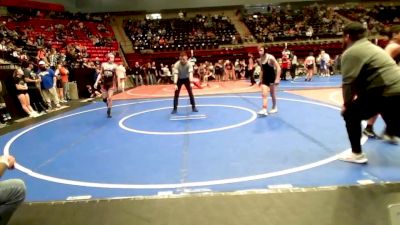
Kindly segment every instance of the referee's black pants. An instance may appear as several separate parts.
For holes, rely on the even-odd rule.
[[[180,92],[182,85],[185,85],[186,90],[187,89],[189,95],[191,106],[192,104],[192,108],[195,108],[195,102],[189,78],[184,78],[186,79],[178,79],[177,84],[177,90],[175,90],[173,107],[175,108],[173,109],[177,109],[178,104],[178,100]]]

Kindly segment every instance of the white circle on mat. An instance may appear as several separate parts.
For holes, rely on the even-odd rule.
[[[135,113],[131,115],[127,116],[123,118],[119,121],[119,126],[123,129],[132,132],[144,134],[155,135],[176,135],[197,134],[206,133],[226,130],[239,127],[252,122],[253,121],[257,118],[257,113],[252,110],[244,107],[228,105],[208,104],[205,104],[201,105],[196,105],[201,108],[206,107],[218,107],[231,108],[238,109],[246,111],[250,113],[250,118],[242,122],[235,124],[227,126],[217,128],[200,130],[184,131],[176,131],[178,132],[170,131],[149,131],[136,129],[128,127],[124,125],[124,121],[132,117],[151,112],[163,110],[167,109],[171,109],[173,107],[165,107],[147,110]],[[181,106],[184,107],[188,107],[186,106]]]
[[[253,175],[238,177],[214,180],[190,182],[176,183],[152,184],[133,184],[107,183],[87,182],[83,181],[59,178],[38,173],[20,164],[16,163],[15,166],[16,169],[33,177],[44,180],[56,183],[78,186],[113,189],[174,189],[181,188],[200,187],[218,185],[246,182],[270,178],[300,172],[321,166],[332,162],[338,159],[341,154],[350,150],[351,149],[347,149],[342,152],[327,158],[307,164],[295,167],[277,171],[269,172]],[[13,136],[6,144],[3,150],[4,154],[6,155],[10,154],[10,149],[12,145],[18,138],[36,128],[41,126],[61,119],[99,110],[107,108],[105,107],[98,107],[100,108],[91,109],[51,119],[33,126]],[[317,105],[337,110],[341,108],[330,105],[306,100],[301,100],[285,98],[277,98],[277,99]],[[247,98],[260,99],[260,97],[252,96],[205,96],[197,98]],[[165,99],[158,99],[160,100],[139,101],[141,102],[125,103],[112,106],[114,107],[119,107],[143,103],[153,102],[168,101]],[[367,137],[363,136],[361,142],[363,144],[367,141]]]

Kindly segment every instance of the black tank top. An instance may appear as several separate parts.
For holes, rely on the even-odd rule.
[[[103,80],[105,84],[109,85],[113,83],[115,75],[116,75],[115,68],[113,69],[104,69],[103,74]]]
[[[275,79],[275,70],[273,65],[272,67],[269,63],[269,58],[267,55],[267,59],[265,64],[262,64],[263,74],[263,80],[269,80],[272,79],[270,78]]]
[[[19,76],[15,76],[14,79],[14,83],[17,84],[21,85],[25,85],[26,83],[23,76],[21,77]],[[16,89],[17,95],[22,94],[26,94],[27,92],[27,90],[24,90]]]

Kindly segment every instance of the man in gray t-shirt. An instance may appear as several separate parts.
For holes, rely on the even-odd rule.
[[[387,126],[386,133],[396,138],[400,137],[400,110],[398,106],[400,103],[400,69],[392,58],[381,48],[373,44],[366,39],[366,30],[360,23],[354,22],[347,25],[344,29],[344,43],[347,48],[343,54],[341,60],[341,71],[343,76],[342,89],[344,102],[342,112],[343,117],[346,123],[346,127],[352,149],[351,153],[342,156],[340,160],[356,163],[366,163],[368,158],[363,154],[360,142],[361,136],[361,121],[380,113]]]
[[[187,52],[181,52],[180,55],[179,61],[175,63],[172,70],[173,70],[173,79],[175,86],[174,100],[173,107],[171,114],[176,114],[177,112],[178,101],[179,95],[182,85],[185,85],[186,90],[187,89],[192,107],[192,111],[194,112],[198,112],[198,111],[195,105],[195,102],[191,86],[191,83],[193,79],[193,66],[192,64],[188,62],[188,57],[186,53]]]

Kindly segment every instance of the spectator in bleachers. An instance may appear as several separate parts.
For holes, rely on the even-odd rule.
[[[313,39],[334,37],[338,37],[339,34],[333,32],[333,27],[340,27],[343,22],[342,18],[338,17],[333,9],[324,5],[315,4],[310,6],[306,6],[294,10],[286,8],[281,8],[278,6],[271,6],[271,11],[267,12],[260,7],[260,11],[256,13],[242,15],[245,23],[256,38],[258,42],[265,42],[302,39]]]
[[[47,53],[45,48],[41,47],[39,47],[37,53],[37,59],[38,61],[42,61],[47,62]]]
[[[83,58],[82,60],[83,60],[82,64],[82,68],[93,68],[93,67],[90,61],[89,62],[87,58]]]
[[[39,46],[43,46],[45,43],[45,41],[41,33],[36,39],[36,45]]]
[[[207,16],[197,15],[196,17],[183,20],[179,19],[144,20],[126,20],[124,26],[127,35],[131,37],[134,46],[138,49],[149,49],[156,50],[160,49],[160,35],[165,37],[164,43],[171,45],[175,44],[184,48],[190,48],[190,43],[197,43],[204,48],[213,48],[218,46],[218,44],[231,44],[232,40],[231,36],[233,36],[237,34],[233,24],[226,18],[218,16],[218,18]]]
[[[20,61],[22,62],[30,60],[29,59],[29,58],[26,51],[21,51],[20,54]]]
[[[65,50],[61,50],[61,51],[58,57],[58,63],[64,64],[65,62],[66,64],[66,57]]]
[[[97,67],[98,66],[101,64],[99,57],[96,57],[94,61],[94,63]]]
[[[19,62],[20,56],[20,51],[22,50],[18,49],[14,49],[12,52],[12,54],[11,54],[14,59],[14,61]]]
[[[312,37],[314,32],[312,26],[309,26],[306,32],[306,36],[310,39],[312,39]]]
[[[159,40],[159,44],[160,46],[164,46],[166,41],[165,42],[165,38],[162,36]]]
[[[27,43],[27,45],[32,46],[36,46],[36,41],[35,43],[33,37],[29,37],[31,38],[28,38]]]
[[[51,48],[50,52],[47,57],[48,58],[47,60],[49,63],[51,69],[54,70],[55,70],[57,65],[58,59],[59,58],[58,54],[54,48]]]
[[[13,46],[11,53],[16,50],[15,54],[22,55],[21,53],[26,50],[29,57],[30,51],[36,51],[36,46],[44,47],[49,49],[54,48],[56,43],[56,48],[63,48],[63,46],[69,44],[74,39],[80,42],[84,39],[90,36],[95,35],[108,40],[112,33],[108,32],[99,32],[96,27],[98,23],[86,23],[83,18],[66,15],[60,16],[66,21],[55,22],[51,21],[48,17],[37,19],[36,14],[31,15],[26,13],[21,15],[26,19],[20,19],[14,20],[8,24],[0,23],[0,33],[4,32],[5,36],[16,40],[14,44],[18,44],[15,46],[23,46],[22,52]],[[68,48],[68,59],[70,65],[76,65],[75,60],[82,60],[77,56],[78,51],[73,54],[72,55]],[[87,57],[84,50],[86,46],[82,46],[82,48],[77,48],[83,57]],[[108,21],[103,21],[103,28],[110,29],[106,24]],[[4,39],[7,45],[12,46],[12,41],[8,41]],[[42,60],[51,63],[46,54],[46,60],[41,56]],[[12,29],[8,29],[7,27],[12,27]],[[68,18],[69,22],[64,18]],[[37,57],[36,53],[33,57]],[[115,46],[109,45],[113,48]],[[16,29],[13,27],[19,27]]]
[[[3,39],[0,43],[0,51],[4,52],[8,50],[6,44],[4,40]]]

